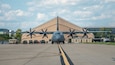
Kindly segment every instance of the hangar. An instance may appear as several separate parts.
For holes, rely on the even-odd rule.
[[[72,23],[71,23],[68,21],[60,17],[58,17],[59,27],[59,31],[66,32],[70,32],[70,28],[72,30],[74,30],[78,32],[83,32],[83,28],[76,25]],[[46,37],[44,37],[44,39],[42,34],[36,34],[32,36],[32,38],[29,37],[27,33],[24,33],[22,36],[21,41],[22,43],[26,41],[28,42],[26,43],[34,43],[36,41],[46,40],[44,41],[50,43],[48,42],[52,42],[51,41],[52,34],[48,34],[48,38]],[[36,32],[40,32],[41,30],[41,33],[43,28],[44,32],[47,28],[47,32],[55,32],[56,31],[57,17],[54,18],[47,22],[32,29],[33,30]],[[71,40],[73,42],[82,42],[84,39],[84,42],[87,42],[85,40],[91,39],[90,40],[94,38],[94,37],[93,33],[88,33],[88,38],[82,38],[83,34],[81,33],[77,33],[79,34],[74,34],[74,38],[68,37],[69,34],[64,34],[65,40],[65,42],[67,42]]]

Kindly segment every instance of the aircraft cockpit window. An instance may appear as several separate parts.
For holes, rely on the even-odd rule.
[[[61,34],[59,33],[58,33],[56,34]]]
[[[62,33],[60,32],[55,32],[54,35],[62,35]]]

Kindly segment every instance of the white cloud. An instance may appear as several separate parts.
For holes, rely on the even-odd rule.
[[[14,17],[14,11],[8,11],[10,12],[6,12],[4,16],[4,17],[6,20],[10,20],[14,19],[13,15]]]
[[[5,26],[5,23],[1,22],[0,21],[0,26]]]
[[[90,11],[82,11],[78,10],[80,11],[74,11],[73,14],[77,16],[84,17],[88,17],[92,15],[93,13]]]
[[[29,28],[33,28],[41,24],[42,24],[42,22],[34,21],[35,22],[31,21],[24,21],[22,22],[21,23],[20,28],[24,30],[28,30]]]
[[[113,27],[115,27],[115,21],[111,21],[113,22],[108,23],[108,26]]]
[[[103,5],[95,5],[86,7],[82,8],[85,10],[95,11],[99,10],[103,8]]]
[[[42,13],[38,13],[37,15],[37,19],[40,20],[45,19],[46,15]]]
[[[27,3],[28,7],[29,6],[28,10],[30,11],[34,11],[39,9],[40,7],[45,8],[52,8],[56,6],[57,7],[58,5],[58,7],[62,6],[66,6],[66,7],[70,5],[75,5],[80,2],[82,1],[80,0],[37,0],[35,1],[35,0]]]
[[[112,12],[110,13],[115,15],[115,11],[110,11]]]
[[[88,20],[92,20],[89,18],[78,18],[74,20],[79,21],[85,20],[84,21]]]
[[[8,4],[1,4],[1,8],[8,9],[10,9],[12,7]]]
[[[34,12],[36,8],[32,7],[29,7],[28,10],[32,12],[33,10]]]
[[[16,10],[15,12],[17,16],[25,16],[24,12],[21,10]]]
[[[42,0],[40,1],[32,1],[27,3],[27,5],[31,6],[32,5],[38,5],[39,2],[39,5],[60,5],[58,4],[65,5],[74,5],[82,0]]]
[[[78,23],[75,23],[81,26],[86,26],[84,25],[89,26],[92,26],[96,24],[93,24],[97,21],[101,21],[101,23],[105,23],[105,21],[108,22],[106,21],[110,22],[115,21],[114,14],[115,16],[114,8],[114,4],[115,0],[91,0],[93,1],[89,0],[33,0],[29,2],[27,1],[26,0],[27,4],[23,4],[24,7],[18,6],[13,6],[14,4],[12,6],[12,3],[6,4],[1,4],[0,2],[0,21],[3,21],[3,23],[0,23],[0,25],[3,25],[4,21],[11,22],[11,24],[14,20],[14,23],[20,23],[23,29],[24,27],[25,29],[31,27],[37,26],[41,23],[43,23],[57,16],[61,17],[71,22],[77,22],[78,20]],[[21,9],[16,9],[19,7]],[[91,21],[93,23],[88,23]],[[84,22],[88,22],[85,24],[84,23]],[[23,23],[21,22],[26,21]],[[25,9],[27,8],[28,10]],[[7,22],[6,24],[8,24]],[[86,24],[89,24],[87,25]]]
[[[111,18],[113,16],[109,15],[101,14],[100,16],[96,16],[92,17],[92,20],[97,20],[102,19]]]
[[[0,12],[1,13],[2,13],[1,9]]]
[[[30,5],[35,5],[35,2],[33,1],[29,2],[27,2],[27,5],[32,6]]]
[[[58,4],[65,5],[74,5],[80,1],[81,0],[42,0],[41,3],[41,4],[46,5],[60,5]]]
[[[10,10],[7,12],[1,13],[3,14],[1,18],[0,16],[0,20],[13,20],[18,18],[18,17],[31,16],[32,14],[33,13],[23,11],[19,9],[17,10]]]
[[[111,2],[115,2],[115,0],[104,0],[106,3]]]
[[[90,22],[78,21],[80,22],[76,22],[74,23],[81,27],[90,27],[95,25],[91,22]]]
[[[25,29],[26,28],[34,26],[32,25],[36,23],[33,22],[29,22],[25,21],[23,22],[21,22],[21,26],[19,26],[23,29],[24,28]]]
[[[70,13],[70,11],[66,9],[62,9],[58,12],[62,14],[65,13]]]
[[[32,13],[23,11],[24,10],[17,9],[19,10],[15,10],[14,12],[16,16],[29,16],[34,15]]]
[[[50,16],[56,17],[57,16],[69,14],[71,15],[70,12],[71,14],[70,10],[66,9],[55,9],[54,11],[50,12],[49,13]],[[51,14],[52,15],[50,15],[50,14]]]

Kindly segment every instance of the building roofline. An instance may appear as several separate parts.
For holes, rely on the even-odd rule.
[[[115,28],[115,27],[82,27],[85,28]]]

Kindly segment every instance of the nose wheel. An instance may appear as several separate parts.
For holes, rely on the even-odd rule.
[[[52,43],[53,44],[54,44],[53,40]]]
[[[57,42],[55,43],[60,44],[62,42]],[[66,44],[64,43],[66,42],[62,41],[63,44]],[[52,43],[53,44],[54,44],[53,40]]]
[[[65,44],[64,40],[63,43],[64,44]]]

